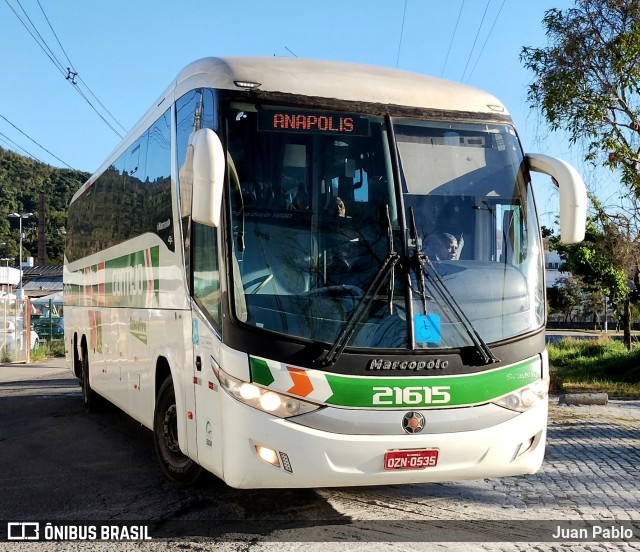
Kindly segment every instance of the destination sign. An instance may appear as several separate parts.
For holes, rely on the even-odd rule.
[[[296,132],[297,133],[366,136],[370,135],[369,119],[364,116],[350,114],[320,111],[297,110],[285,108],[262,107],[259,112],[258,123],[258,130],[263,131]]]

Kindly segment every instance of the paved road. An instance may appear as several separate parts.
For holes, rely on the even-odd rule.
[[[570,338],[580,340],[590,340],[608,337],[613,340],[620,341],[624,340],[621,334],[606,333],[599,331],[575,330],[546,330],[545,335],[546,344],[554,343],[564,338]],[[640,336],[635,331],[631,337],[633,342],[637,342],[640,340]]]
[[[237,491],[221,485],[213,476],[196,488],[184,489],[165,482],[155,461],[151,433],[115,409],[91,416],[83,412],[77,380],[69,377],[62,362],[51,361],[41,366],[0,367],[0,520],[73,520],[77,521],[162,520],[164,529],[187,527],[191,535],[214,535],[137,543],[65,543],[54,545],[57,550],[201,550],[246,550],[287,552],[373,550],[531,550],[538,539],[535,550],[640,550],[640,401],[612,401],[606,406],[561,406],[552,398],[547,453],[543,470],[533,476],[428,485],[292,491]],[[549,533],[557,523],[577,522],[590,520],[605,527],[632,527],[636,541],[564,544],[562,539],[550,544]],[[0,550],[52,550],[53,543],[0,543]],[[473,543],[424,542],[431,540],[469,540]]]

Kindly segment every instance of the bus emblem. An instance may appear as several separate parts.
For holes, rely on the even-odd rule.
[[[406,433],[413,434],[421,432],[424,427],[425,423],[425,419],[423,415],[418,412],[411,411],[405,414],[402,421],[402,425],[403,429]]]
[[[378,358],[369,361],[366,370],[408,370],[412,371],[423,370],[428,370],[447,369],[449,362],[438,358],[427,361],[411,361],[407,360],[401,361],[391,361]]]

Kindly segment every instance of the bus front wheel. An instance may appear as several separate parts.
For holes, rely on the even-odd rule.
[[[185,485],[193,484],[201,474],[202,468],[196,463],[181,452],[178,441],[177,418],[177,413],[174,388],[172,378],[167,378],[159,389],[154,416],[154,445],[163,473],[172,481]]]

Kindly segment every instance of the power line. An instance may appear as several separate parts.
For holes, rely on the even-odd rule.
[[[74,86],[74,87],[80,95],[92,108],[111,130],[117,135],[123,139],[124,135],[114,128],[107,120],[95,107],[92,103],[82,91],[78,86]]]
[[[503,8],[505,4],[506,0],[503,0],[487,36],[483,44],[479,54],[469,75],[466,82],[469,82],[474,71],[481,57],[485,47],[491,35],[499,17]]]
[[[24,148],[19,145],[14,141],[4,134],[5,133],[0,132],[0,136],[5,139],[5,143],[12,145],[17,149],[22,150],[26,155],[39,162],[44,164],[43,162]]]
[[[487,3],[481,20],[471,49],[468,58],[467,62],[460,81],[463,82],[469,64],[472,56],[473,51],[477,42],[478,37],[480,33],[485,17],[491,0],[487,0]]]
[[[74,68],[73,73],[70,67],[66,69],[42,36],[33,22],[21,4],[20,0],[16,0],[29,24],[23,18],[9,2],[9,0],[4,1],[27,31],[54,65],[61,73],[72,85],[80,95],[111,130],[122,139],[123,135],[116,129],[94,105],[80,88],[75,78],[78,75]],[[118,125],[126,132],[125,128],[108,110],[97,98],[85,83],[81,81],[84,86],[115,122]],[[45,18],[49,21],[43,11]],[[67,56],[70,65],[72,65],[70,61]],[[30,23],[32,28],[28,27]],[[57,41],[57,36],[54,31]]]
[[[463,0],[458,15],[454,29],[453,33],[448,49],[441,73],[440,77],[442,77],[444,73],[447,63],[449,56],[456,34],[458,26],[464,6],[466,0]]]
[[[17,12],[14,7],[10,4],[8,0],[4,0],[7,5],[29,33],[36,42],[47,56],[58,69],[64,73],[63,69],[59,62],[54,58],[40,42],[35,36],[32,31]]]
[[[402,21],[401,30],[398,47],[396,63],[395,67],[397,68],[398,67],[402,41],[405,21],[407,6],[408,0],[405,0],[403,15]]]
[[[118,125],[126,134],[127,130],[118,120],[106,107],[93,92],[90,88],[79,75],[62,44],[42,6],[40,0],[36,0],[44,17],[50,29],[67,60],[70,66],[67,70],[70,74],[70,68],[90,94]],[[72,81],[72,85],[76,85],[76,83]],[[67,75],[68,79],[69,74]]]
[[[62,45],[49,20],[39,0],[36,0],[44,17],[48,24],[50,29],[55,37],[57,42],[65,56],[71,68],[75,71],[75,69],[66,51]]]
[[[61,159],[28,135],[5,117],[4,115],[0,114],[0,118],[4,119],[6,122],[43,150],[69,168],[73,170],[73,168]]]

